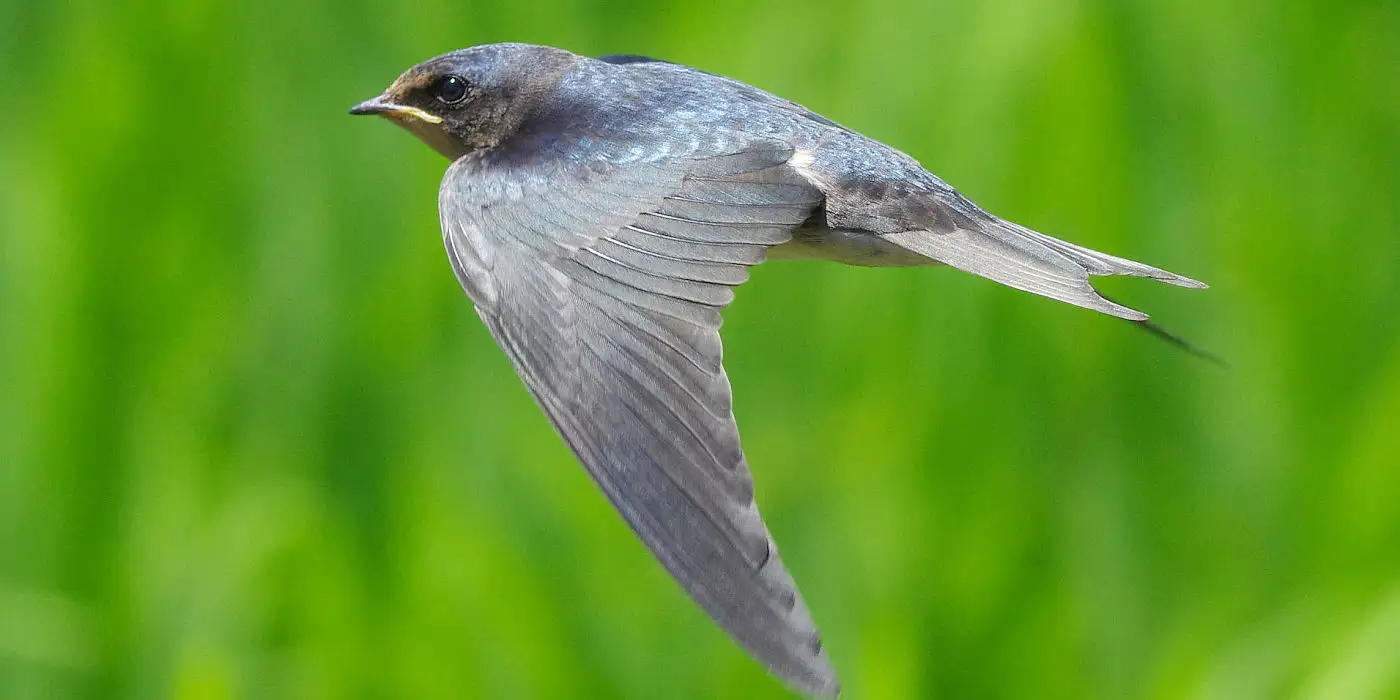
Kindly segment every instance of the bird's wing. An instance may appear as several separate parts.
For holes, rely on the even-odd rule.
[[[780,143],[763,142],[714,149],[717,155],[657,163],[582,162],[510,165],[487,154],[460,158],[447,172],[440,191],[440,210],[446,248],[458,278],[482,318],[553,425],[631,527],[702,608],[774,672],[805,691],[834,696],[839,688],[816,628],[754,504],[752,482],[733,415],[730,385],[721,364],[720,313],[770,246],[785,242],[822,201],[820,192],[787,167],[792,148]]]

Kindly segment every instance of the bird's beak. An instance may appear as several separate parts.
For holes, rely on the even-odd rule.
[[[385,95],[381,95],[372,99],[364,101],[350,109],[349,113],[353,115],[387,115],[407,117],[431,124],[441,124],[444,119],[418,108],[394,103]]]

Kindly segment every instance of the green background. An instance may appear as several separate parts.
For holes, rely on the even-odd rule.
[[[565,0],[401,3],[323,0],[4,2],[0,4],[0,543],[0,695],[4,698],[789,698],[687,600],[605,503],[532,403],[458,289],[441,249],[434,197],[446,161],[389,124],[344,114],[415,62],[465,44],[509,40],[661,56],[733,76],[798,101],[913,155],[993,212],[1061,237],[1211,282],[1201,293],[1134,280],[1105,280],[1102,289],[1231,360],[1221,371],[1117,321],[948,270],[864,270],[814,262],[761,265],[726,316],[726,359],[761,503],[852,698],[1400,698],[1400,2],[1003,0],[975,3],[714,0],[686,5]]]

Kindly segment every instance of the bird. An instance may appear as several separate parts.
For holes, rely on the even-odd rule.
[[[949,266],[1028,292],[1138,323],[1149,317],[1096,293],[1089,276],[1129,275],[1194,289],[1207,286],[1191,278],[1059,240],[988,213],[904,153],[795,103],[737,80],[664,60],[623,53],[588,58],[563,49],[519,43],[477,44],[409,67],[382,94],[353,106],[351,115],[381,115],[450,160],[438,193],[442,237],[452,270],[479,316],[549,421],[623,519],[691,598],[746,651],[796,692],[812,697],[837,697],[841,686],[813,619],[760,514],[733,411],[731,387],[722,363],[721,314],[754,266],[768,259],[814,258],[867,267]]]

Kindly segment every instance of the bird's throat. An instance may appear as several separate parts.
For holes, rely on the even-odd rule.
[[[385,118],[411,133],[424,143],[449,159],[454,160],[463,155],[460,147],[446,132],[441,123],[430,123],[408,112],[385,113]]]

